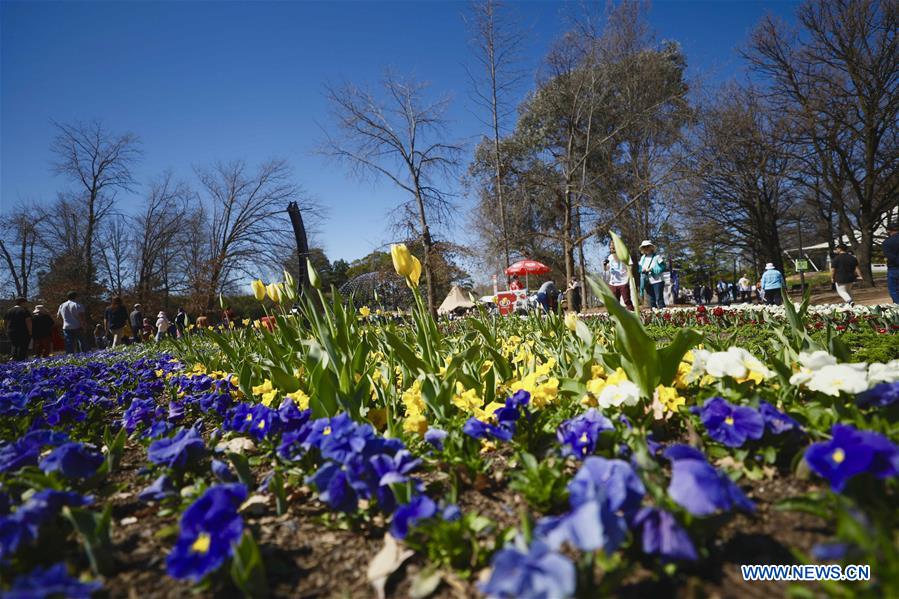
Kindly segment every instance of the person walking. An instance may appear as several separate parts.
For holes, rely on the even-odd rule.
[[[104,317],[105,331],[106,335],[112,337],[111,347],[115,347],[120,344],[124,343],[124,332],[126,324],[129,322],[129,315],[121,297],[114,297],[104,313]]]
[[[766,263],[765,270],[761,278],[761,288],[763,291],[766,305],[781,305],[783,298],[782,296],[785,285],[785,281],[781,272],[777,270],[773,263]]]
[[[171,324],[165,312],[161,310],[158,314],[156,324],[156,335],[155,339],[157,343],[163,340],[165,337]]]
[[[33,323],[31,311],[26,308],[27,299],[23,297],[19,297],[15,300],[15,304],[6,312],[4,317],[6,332],[11,344],[11,360],[23,360],[27,359],[28,353],[28,347],[31,340]]]
[[[142,336],[144,318],[141,309],[141,304],[135,304],[132,311],[129,316],[129,321],[134,343],[140,343]]]
[[[35,357],[49,357],[52,352],[53,346],[53,336],[54,320],[48,310],[42,305],[37,305],[32,314],[32,347]]]
[[[882,249],[887,261],[887,284],[889,293],[894,303],[899,304],[899,222],[893,221],[887,227],[888,236],[882,245]]]
[[[627,309],[634,311],[629,285],[630,273],[629,265],[617,257],[614,242],[610,242],[609,247],[610,253],[605,263],[607,274],[608,272],[608,282],[614,296],[619,303],[623,302]]]
[[[831,262],[831,278],[837,293],[843,300],[847,304],[851,307],[854,303],[851,292],[853,284],[861,275],[857,258],[848,252],[846,244],[840,243],[835,247],[835,254]]]
[[[750,280],[744,272],[741,277],[738,281],[738,288],[740,296],[740,302],[746,303],[751,301],[751,297],[752,285]]]
[[[58,308],[57,317],[62,323],[63,327],[63,334],[66,353],[71,354],[84,351],[84,345],[83,330],[87,325],[84,306],[76,301],[77,293],[72,291],[67,294],[67,301],[63,302]]]
[[[178,311],[175,318],[175,325],[177,332],[177,337],[180,338],[184,336],[186,331],[187,323],[187,315],[183,307],[179,307]]]
[[[718,298],[718,305],[727,305],[727,284],[722,280],[724,279],[719,279],[719,281],[716,285],[716,294]]]
[[[694,304],[698,306],[702,304],[703,301],[702,296],[702,286],[697,284],[693,288],[692,292]]]
[[[638,264],[641,275],[640,290],[641,299],[645,294],[649,296],[650,308],[665,308],[664,295],[664,282],[662,274],[666,268],[664,260],[656,251],[655,245],[649,240],[644,240],[641,244],[639,249],[642,254]]]
[[[702,293],[701,293],[703,300],[706,305],[710,305],[712,301],[713,297],[713,293],[712,288],[708,285],[703,285],[702,288]]]

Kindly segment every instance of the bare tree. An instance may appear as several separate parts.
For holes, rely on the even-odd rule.
[[[193,197],[191,190],[185,184],[176,182],[170,172],[165,172],[149,186],[142,211],[132,219],[132,227],[135,233],[134,255],[133,260],[134,264],[135,290],[139,301],[143,302],[161,286],[167,297],[171,284],[171,255],[177,255],[186,240],[187,218],[190,201]]]
[[[523,77],[516,67],[523,36],[512,25],[504,14],[505,5],[496,0],[482,0],[472,3],[469,25],[472,31],[474,54],[480,75],[469,72],[475,101],[489,112],[489,125],[492,138],[492,157],[494,176],[494,191],[500,225],[501,245],[506,265],[510,264],[510,246],[504,197],[503,175],[504,161],[501,152],[502,123],[515,108],[508,103],[508,97]]]
[[[289,232],[286,210],[288,202],[301,200],[301,190],[292,180],[292,172],[285,161],[273,160],[263,164],[254,172],[249,172],[245,162],[220,163],[210,169],[197,169],[209,215],[204,239],[207,239],[203,272],[196,272],[197,292],[208,309],[212,307],[218,295],[234,283],[238,276],[259,276],[261,264],[271,271],[288,250],[292,237]]]
[[[698,133],[697,174],[698,191],[693,213],[696,217],[691,225],[716,225],[704,228],[718,240],[727,239],[730,245],[741,248],[745,255],[753,257],[756,267],[770,261],[783,270],[782,226],[802,195],[792,178],[798,163],[780,140],[780,132],[786,125],[784,117],[767,105],[755,89],[732,84],[722,88],[716,103],[703,111],[702,123]]]
[[[138,138],[129,133],[119,135],[110,133],[98,122],[67,124],[56,123],[57,133],[50,147],[56,158],[54,166],[57,173],[67,176],[77,187],[68,200],[78,204],[79,225],[76,230],[79,262],[77,276],[86,293],[91,295],[95,281],[95,237],[103,219],[114,210],[116,192],[131,190],[133,183],[131,168],[140,155]]]
[[[383,80],[383,99],[378,98],[370,92],[349,84],[326,90],[333,109],[338,131],[337,136],[327,139],[322,152],[348,164],[359,173],[386,177],[409,195],[409,199],[401,204],[397,213],[402,223],[413,224],[412,217],[417,221],[414,229],[424,248],[423,264],[428,305],[432,312],[436,311],[431,255],[434,245],[430,226],[448,220],[452,206],[447,193],[439,187],[442,178],[455,173],[461,148],[443,139],[444,123],[443,117],[449,100],[445,97],[430,102],[425,99],[425,84],[403,81],[389,74]]]
[[[39,238],[42,215],[23,204],[0,218],[0,254],[14,288],[16,296],[27,297],[33,290],[32,284],[35,274],[34,268],[36,253],[40,256]]]
[[[105,278],[105,286],[113,295],[122,296],[128,274],[128,261],[130,254],[130,248],[134,239],[128,226],[128,219],[122,214],[113,214],[101,223],[97,244],[97,249]]]
[[[899,38],[899,9],[895,0],[814,0],[802,5],[798,13],[801,32],[791,31],[768,16],[755,31],[746,55],[755,70],[771,77],[770,91],[779,111],[793,118],[791,132],[806,145],[807,185],[815,187],[815,198],[828,204],[821,209],[822,214],[834,211],[841,231],[857,254],[865,281],[874,284],[870,266],[874,234],[890,210],[899,205],[899,179],[895,175],[899,166]]]

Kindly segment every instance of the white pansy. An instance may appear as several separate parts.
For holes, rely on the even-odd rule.
[[[825,366],[837,364],[837,359],[825,350],[818,350],[813,352],[801,352],[799,355],[799,363],[804,368],[813,371],[818,370]]]
[[[725,376],[729,376],[736,379],[743,378],[749,373],[743,362],[743,357],[738,347],[731,347],[725,352],[714,352],[708,356],[706,363],[706,373],[716,378],[721,378]]]
[[[698,380],[706,373],[706,362],[710,354],[707,350],[695,349],[692,352],[692,363],[691,370],[684,377],[684,381],[689,384]]]
[[[880,383],[888,382],[887,383],[899,381],[899,359],[888,362],[887,364],[879,363],[873,363],[868,366],[868,384],[872,387]]]
[[[639,389],[632,381],[623,381],[617,384],[606,385],[602,390],[597,400],[599,407],[606,409],[611,407],[632,406],[638,403],[640,395]]]
[[[865,391],[868,387],[866,364],[837,364],[825,366],[811,373],[811,377],[806,385],[808,389],[836,397],[842,392],[856,394]]]

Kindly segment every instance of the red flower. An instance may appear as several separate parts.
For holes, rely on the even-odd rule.
[[[719,306],[715,308],[713,312],[714,316],[719,317],[723,316],[724,314],[724,309]]]
[[[698,314],[705,314],[707,310],[706,311],[706,307],[702,305],[698,306],[697,306],[696,310]]]

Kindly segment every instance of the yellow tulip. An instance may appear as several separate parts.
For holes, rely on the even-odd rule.
[[[630,261],[629,252],[626,245],[620,237],[615,232],[611,231],[610,232],[611,237],[614,244],[616,256],[619,261],[627,265]]]
[[[321,280],[319,275],[317,271],[308,258],[307,257],[306,263],[309,279],[310,286],[316,289],[321,289]]]
[[[576,312],[568,312],[565,314],[564,321],[565,325],[570,331],[575,332],[577,327],[578,318]]]
[[[279,283],[271,283],[266,286],[266,291],[268,295],[274,303],[279,304],[281,300],[281,291]]]
[[[418,287],[422,271],[422,266],[420,261],[414,256],[411,257],[413,266],[412,272],[407,276],[411,287]]]
[[[409,277],[413,271],[413,257],[405,244],[391,244],[391,255],[395,271],[402,277]]]
[[[266,292],[266,285],[259,279],[255,279],[251,284],[252,289],[255,297],[257,301],[261,301],[265,298]]]

